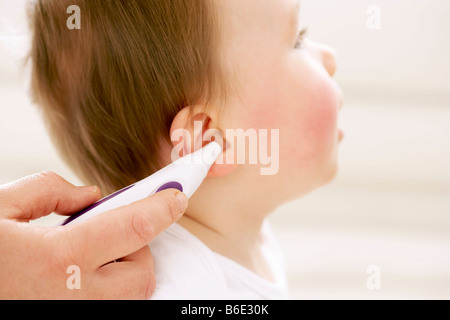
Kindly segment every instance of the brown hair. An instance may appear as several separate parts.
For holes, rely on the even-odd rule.
[[[225,92],[225,76],[221,66],[218,15],[211,0],[36,0],[31,4],[30,19],[33,36],[30,58],[32,63],[31,90],[35,102],[40,105],[55,145],[65,160],[85,183],[99,185],[103,192],[112,192],[147,176],[160,168],[158,153],[162,138],[170,141],[169,130],[174,117],[183,107],[205,101],[220,100]],[[68,30],[66,23],[70,15],[66,12],[69,5],[77,5],[81,12],[81,30]]]

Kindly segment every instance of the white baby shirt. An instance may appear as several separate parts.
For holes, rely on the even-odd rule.
[[[227,258],[212,251],[202,242],[179,224],[174,224],[149,244],[154,259],[156,282],[156,288],[151,300],[256,300],[267,299],[272,300],[287,299],[287,285],[284,262],[283,258],[273,236],[269,223],[265,222],[263,229],[264,243],[263,252],[270,266],[271,271],[275,278],[275,282],[271,282],[263,278],[246,268]]]

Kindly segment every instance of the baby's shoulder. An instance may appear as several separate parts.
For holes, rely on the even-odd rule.
[[[226,282],[221,268],[214,255],[208,247],[178,224],[174,224],[165,231],[149,244],[154,259],[156,283],[156,289],[151,299],[157,300],[180,299],[221,299],[226,292],[227,288]]]

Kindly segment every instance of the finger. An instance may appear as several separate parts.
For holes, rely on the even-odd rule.
[[[36,219],[54,212],[61,214],[68,214],[76,212],[99,200],[100,196],[100,190],[96,187],[76,187],[65,180],[55,173],[49,172],[42,173],[33,175],[0,187],[0,210],[2,217],[27,221]]]
[[[155,282],[153,262],[149,248],[146,246],[118,262],[109,263],[98,270],[98,274],[102,282],[101,287],[111,287],[109,298],[120,299],[149,299],[155,288]]]
[[[187,198],[185,194],[173,189],[169,189],[160,192],[150,197],[126,206],[121,207],[76,224],[65,226],[67,238],[75,249],[75,254],[86,259],[86,263],[94,263],[93,267],[98,267],[106,263],[126,256],[144,247],[160,233],[179,219],[186,209],[187,205]]]
[[[149,246],[145,245],[147,246],[145,246],[139,250],[126,256],[122,258],[120,258],[120,261],[126,261],[131,262],[136,261],[149,264],[149,266],[153,268],[153,259],[150,250]]]

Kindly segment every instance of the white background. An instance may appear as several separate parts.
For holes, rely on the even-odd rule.
[[[308,26],[311,39],[334,46],[339,55],[339,68],[336,77],[347,97],[341,120],[346,136],[340,151],[340,174],[333,183],[305,197],[280,207],[271,218],[286,257],[292,298],[311,299],[450,299],[450,293],[450,21],[450,2],[446,0],[383,0],[379,1],[347,0],[303,0],[301,12],[302,26]],[[60,161],[47,136],[38,114],[28,100],[26,78],[17,66],[17,60],[25,50],[18,39],[4,36],[19,33],[25,27],[19,0],[0,0],[0,184],[43,170],[54,170],[75,184],[80,182]],[[369,290],[366,285],[367,267],[377,265],[381,271],[381,290]],[[381,8],[381,30],[369,30],[366,25],[368,17],[366,10],[372,4]],[[55,221],[46,220],[39,223],[49,224]]]

